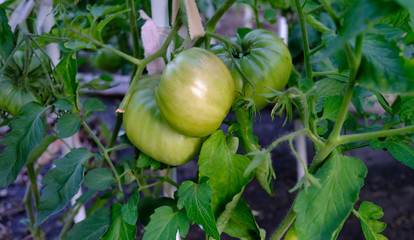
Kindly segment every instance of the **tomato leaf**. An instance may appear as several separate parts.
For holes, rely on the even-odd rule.
[[[414,97],[404,96],[402,96],[400,97],[401,103],[398,110],[400,120],[407,123],[413,123],[414,117]]]
[[[320,179],[321,189],[312,184],[306,191],[302,190],[298,195],[293,208],[297,215],[295,224],[299,239],[306,239],[310,240],[317,239],[332,239],[342,226],[344,222],[349,215],[358,197],[360,189],[364,184],[363,180],[367,173],[367,169],[363,162],[356,158],[341,155],[334,153],[314,176]]]
[[[4,62],[9,57],[12,52],[14,48],[14,36],[8,23],[8,21],[6,13],[3,7],[0,7],[0,55]]]
[[[112,206],[112,210],[111,223],[108,230],[105,235],[100,239],[105,240],[116,240],[120,239],[127,240],[134,240],[136,235],[137,229],[135,225],[131,225],[125,222],[125,220],[124,220],[121,212],[122,206],[120,203],[115,202]]]
[[[72,228],[67,234],[64,240],[77,240],[81,239],[86,240],[98,240],[107,230],[110,224],[111,214],[109,207],[105,207],[96,211],[89,217],[80,222],[76,223]]]
[[[67,111],[71,111],[74,107],[74,106],[71,102],[64,98],[59,98],[54,104],[54,106],[58,109]]]
[[[72,105],[74,105],[79,112],[79,99],[78,92],[79,84],[76,77],[77,73],[77,67],[76,52],[71,52],[65,56],[58,64],[54,70],[53,75],[56,80],[59,84],[63,84],[65,95]]]
[[[380,222],[376,220],[382,218],[384,214],[382,208],[368,201],[364,201],[360,206],[358,212],[353,211],[355,215],[361,222],[361,226],[364,234],[367,240],[386,240],[387,238],[379,234],[386,228],[386,223]]]
[[[179,230],[180,235],[183,239],[187,234],[189,229],[190,223],[187,217],[185,212],[182,210],[175,212],[174,213],[172,208],[167,206],[164,206],[157,208],[151,216],[151,219],[149,223],[145,228],[145,232],[142,240],[155,240],[176,239],[177,230]]]
[[[234,210],[228,223],[225,228],[224,232],[235,238],[242,239],[249,239],[253,240],[260,239],[265,239],[265,234],[264,230],[259,228],[257,224],[253,215],[252,211],[246,201],[242,199],[240,199],[237,204]]]
[[[380,141],[377,139],[372,139],[370,142],[370,146],[371,146],[373,150],[387,149],[395,159],[396,159],[405,165],[413,169],[414,169],[414,148],[400,136],[390,136],[392,137],[387,137],[384,141]]]
[[[209,178],[207,183],[213,190],[213,195],[211,201],[211,207],[216,217],[225,209],[225,205],[232,200],[234,196],[240,192],[243,186],[244,186],[249,182],[251,178],[250,176],[246,177],[243,176],[244,172],[250,161],[246,156],[236,154],[232,154],[226,142],[226,138],[221,130],[218,130],[210,136],[208,140],[203,144],[199,158],[198,165],[199,163],[199,179],[205,177]]]
[[[42,180],[42,184],[46,186],[43,188],[39,203],[38,216],[34,226],[38,226],[51,215],[55,214],[62,210],[70,201],[74,195],[78,192],[81,183],[83,179],[84,171],[83,163],[93,156],[86,148],[76,148],[63,157],[54,161],[55,167],[46,174]]]
[[[57,138],[56,137],[51,135],[48,135],[44,137],[39,145],[33,148],[33,149],[30,153],[27,159],[27,163],[31,163],[37,160],[46,150],[50,144],[54,142]]]
[[[364,38],[362,51],[363,55],[358,80],[362,86],[384,93],[412,93],[414,90],[414,64],[400,55],[401,51],[394,40],[386,40],[384,36],[371,34],[366,34]]]
[[[344,25],[342,26],[334,40],[321,51],[321,59],[322,59],[331,55],[342,49],[348,40],[352,39],[360,33],[364,31],[369,28],[369,26],[375,25],[382,17],[400,10],[400,7],[395,3],[390,1],[382,0],[361,0],[357,1],[352,1],[344,14]]]
[[[111,171],[109,169],[105,168],[97,168],[88,172],[84,179],[85,185],[88,188],[94,190],[106,190],[113,182],[113,175]]]
[[[337,119],[341,106],[343,100],[343,96],[329,96],[331,97],[327,97],[326,100],[323,112],[321,119],[327,119],[335,122]]]
[[[2,143],[5,147],[0,157],[0,188],[5,187],[14,182],[18,174],[25,164],[31,151],[38,145],[41,144],[42,139],[45,132],[45,121],[41,116],[45,109],[40,104],[32,102],[22,108],[18,117],[13,118],[10,123],[11,130],[5,137]]]
[[[80,118],[76,115],[71,113],[64,113],[59,119],[57,122],[58,137],[62,138],[66,138],[71,136],[78,132],[80,128],[81,122]]]
[[[128,201],[127,204],[123,205],[121,210],[122,214],[122,216],[125,222],[131,225],[135,225],[137,221],[138,217],[138,205],[140,197],[138,189],[136,189],[133,194]]]
[[[396,0],[397,3],[401,6],[405,8],[409,11],[410,15],[411,27],[414,32],[414,2],[410,0]]]
[[[105,104],[100,101],[99,99],[95,98],[87,98],[83,103],[83,108],[85,112],[85,119],[89,117],[92,113],[99,111],[105,111],[106,109],[106,108]]]
[[[210,186],[207,185],[207,178],[202,178],[198,184],[191,181],[186,181],[182,183],[178,190],[178,194],[179,198],[178,201],[177,206],[180,210],[185,208],[187,216],[189,220],[198,224],[202,226],[204,231],[209,235],[215,239],[219,239],[220,237],[217,229],[214,215],[210,205],[213,192]]]
[[[315,83],[317,91],[316,96],[315,105],[315,109],[317,113],[321,112],[322,111],[326,101],[326,98],[330,96],[343,96],[346,85],[346,82],[332,78],[326,78],[321,80],[320,80]]]
[[[140,200],[138,204],[138,218],[143,225],[145,226],[149,224],[150,220],[150,216],[154,213],[155,209],[156,209],[162,206],[168,206],[172,208],[176,211],[177,209],[176,204],[177,206],[177,201],[174,199],[165,197],[159,198],[149,197],[145,197],[141,199]]]

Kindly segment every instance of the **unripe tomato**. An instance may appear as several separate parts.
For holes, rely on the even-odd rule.
[[[284,240],[297,240],[299,239],[297,235],[295,225],[293,224],[292,226],[286,234]]]
[[[10,82],[2,80],[0,80],[0,108],[4,109],[7,112],[14,116],[17,116],[20,109],[22,107],[28,103],[32,101],[38,101],[32,92],[25,91],[25,90],[15,86]]]
[[[156,160],[169,165],[178,165],[183,164],[189,161],[199,153],[202,142],[200,138],[189,137],[181,134],[176,131],[168,125],[159,112],[154,95],[155,88],[159,85],[160,75],[156,75],[142,79],[139,81],[124,112],[123,121],[125,131],[129,139],[138,149]]]
[[[107,71],[111,73],[115,73],[122,65],[122,58],[111,51],[107,50],[102,50],[104,51],[93,52],[95,53],[91,54],[90,58],[92,65],[93,66],[101,70]]]
[[[256,88],[256,92],[253,98],[258,109],[264,108],[267,104],[266,98],[260,95],[273,92],[267,87],[280,91],[285,87],[290,77],[292,65],[292,59],[288,49],[282,40],[269,31],[264,29],[256,29],[246,34],[239,44],[244,52],[238,52],[233,49],[233,56],[243,72]],[[233,63],[228,51],[224,45],[217,45],[212,48],[212,52],[216,54],[229,68],[235,83],[235,89],[243,94],[247,97],[251,97],[253,89],[249,83],[245,82],[242,76]],[[244,92],[242,87],[245,87]]]
[[[234,84],[230,72],[221,60],[212,53],[204,49],[198,48],[191,48],[180,53],[167,65],[163,73],[160,84],[156,91],[156,101],[163,116],[170,125],[179,132],[188,136],[201,137],[207,136],[213,132],[218,128],[229,111],[234,100]]]

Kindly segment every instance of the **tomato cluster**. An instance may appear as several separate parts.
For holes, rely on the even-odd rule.
[[[235,53],[236,57],[229,56],[227,49],[222,46],[213,47],[212,52],[199,48],[191,48],[180,53],[166,66],[162,76],[157,75],[141,79],[129,102],[124,114],[124,128],[131,142],[139,149],[156,160],[171,165],[180,165],[192,159],[199,151],[203,138],[211,134],[219,127],[231,108],[237,91],[247,95],[252,94],[253,88],[242,78],[243,74],[253,83],[256,89],[253,99],[260,110],[267,104],[266,99],[260,94],[271,92],[266,86],[280,91],[284,88],[290,76],[292,61],[289,51],[282,41],[267,30],[254,30],[245,36],[241,43],[242,52]],[[233,60],[240,66],[240,69],[235,69]]]

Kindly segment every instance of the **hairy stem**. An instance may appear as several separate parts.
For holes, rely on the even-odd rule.
[[[205,34],[207,36],[209,36],[217,39],[229,46],[231,46],[235,48],[239,53],[243,52],[243,49],[237,44],[236,43],[221,36],[212,32],[206,31]]]
[[[136,19],[134,0],[126,0],[127,8],[131,9],[128,13],[129,20],[130,24],[130,28],[132,37],[133,51],[133,57],[139,59],[140,55],[139,40],[139,35],[138,28],[136,22],[137,17]],[[137,69],[137,65],[134,65],[132,71],[131,78],[131,82]]]
[[[311,54],[310,53],[308,37],[307,32],[306,20],[299,0],[295,0],[295,1],[297,8],[300,24],[302,39],[303,49],[304,53],[304,57],[306,72],[306,78],[312,80],[313,80],[312,73],[312,69],[310,59]]]
[[[365,133],[353,134],[342,136],[341,135],[338,142],[338,146],[340,144],[346,144],[352,142],[364,140],[372,139],[391,136],[402,134],[405,134],[414,132],[414,125],[410,125],[412,126],[402,127],[403,128],[384,130]]]
[[[84,120],[82,120],[82,124],[86,130],[98,146],[101,151],[103,155],[103,156],[109,165],[113,173],[114,174],[118,184],[119,191],[123,194],[123,191],[120,177],[115,168],[115,167],[110,158],[108,152],[95,134]]]
[[[279,144],[284,141],[286,141],[294,138],[295,137],[306,133],[306,129],[301,129],[303,130],[296,131],[284,136],[279,138],[272,143],[267,149],[266,151],[269,153]]]
[[[293,211],[293,206],[292,206],[288,214],[270,238],[270,240],[280,240],[283,236],[288,230],[293,223],[295,219],[297,214]]]
[[[214,14],[207,22],[205,26],[206,31],[214,32],[215,30],[215,28],[218,22],[221,18],[236,1],[237,0],[226,0],[217,10]],[[203,44],[205,37],[201,38],[199,38],[194,44],[193,46],[195,47],[199,47]]]

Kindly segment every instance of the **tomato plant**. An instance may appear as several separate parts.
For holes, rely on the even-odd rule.
[[[0,208],[12,206],[9,202],[16,189],[26,189],[17,215],[0,214],[0,239],[4,228],[21,221],[31,234],[16,238],[53,239],[130,239],[159,240],[185,238],[221,239],[226,235],[238,239],[282,239],[331,240],[346,237],[350,221],[361,223],[358,239],[385,239],[390,232],[397,232],[395,236],[412,236],[409,230],[399,233],[398,224],[386,229],[386,224],[394,224],[379,205],[384,203],[360,193],[371,184],[368,173],[381,177],[372,166],[380,165],[379,159],[363,159],[367,150],[385,150],[402,166],[414,169],[414,107],[414,8],[408,1],[400,0],[263,0],[159,1],[153,7],[150,0],[54,1],[52,11],[49,1],[0,1],[0,152]],[[389,181],[386,197],[412,188],[412,177],[404,173],[404,187]],[[298,170],[280,168],[290,157],[297,161]],[[243,11],[250,20],[243,25],[238,20]],[[189,234],[191,223],[204,232]],[[97,69],[92,70],[82,64],[88,58]],[[295,185],[290,178],[296,171],[299,176]],[[356,148],[365,152],[358,157],[353,152]],[[23,207],[28,218],[20,219]],[[409,219],[410,215],[402,215],[397,219]],[[286,183],[283,187],[273,187],[277,183]],[[57,235],[51,228],[61,230]],[[122,75],[116,73],[122,66]]]
[[[219,127],[229,111],[234,99],[234,84],[229,71],[220,59],[210,52],[199,48],[192,48],[179,53],[165,68],[163,72],[160,84],[156,91],[155,97],[161,113],[167,122],[175,129],[185,135],[197,137],[203,137],[208,135],[215,131]]]
[[[201,145],[201,138],[190,137],[180,134],[168,125],[162,116],[155,101],[155,90],[159,83],[161,76],[157,75],[140,80],[128,104],[124,114],[123,123],[126,133],[132,143],[139,149],[154,159],[169,165],[179,165],[187,162],[194,158],[199,152]],[[136,127],[139,122],[140,127]]]
[[[258,109],[262,109],[266,106],[268,102],[266,98],[263,94],[271,93],[273,89],[278,91],[282,91],[288,82],[291,73],[292,61],[290,53],[288,49],[281,39],[269,31],[264,29],[255,29],[246,34],[242,39],[238,39],[237,43],[240,47],[240,50],[234,48],[229,51],[225,45],[218,45],[212,49],[225,63],[229,67],[235,83],[235,89],[241,94],[235,95],[238,96],[252,97]]]

